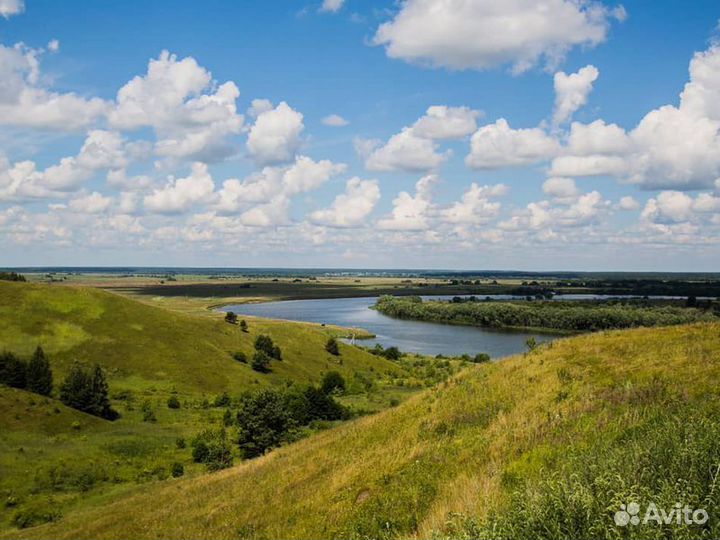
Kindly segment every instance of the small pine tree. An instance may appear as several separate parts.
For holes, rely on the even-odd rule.
[[[75,363],[60,388],[60,399],[65,404],[80,411],[111,420],[117,419],[118,413],[111,408],[108,396],[108,387],[104,372],[100,366],[96,365],[90,370],[83,368],[79,363]]]
[[[337,340],[333,337],[330,337],[327,342],[325,346],[326,351],[333,355],[337,356],[340,354],[339,347]]]
[[[25,389],[27,385],[27,364],[10,352],[4,352],[0,354],[0,384],[4,384],[8,386],[21,389]]]
[[[27,389],[31,391],[42,395],[49,396],[52,391],[53,383],[53,378],[51,369],[49,363],[41,346],[38,346],[27,366]]]
[[[248,332],[248,325],[247,323],[244,319],[240,321],[240,327],[241,331],[246,332]]]

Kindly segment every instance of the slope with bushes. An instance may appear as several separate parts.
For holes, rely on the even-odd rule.
[[[509,538],[598,538],[637,537],[714,538],[720,535],[718,516],[712,512],[720,503],[717,483],[720,460],[720,324],[695,325],[607,332],[564,339],[502,362],[479,365],[387,411],[346,424],[223,471],[199,477],[162,482],[92,506],[47,525],[8,533],[8,537],[63,538],[275,538],[392,538],[396,537]],[[625,503],[634,501],[669,506],[680,501],[710,510],[710,519],[704,526],[668,525],[618,529],[612,515]]]

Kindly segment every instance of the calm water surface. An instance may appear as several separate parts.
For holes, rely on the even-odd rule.
[[[450,356],[466,353],[473,355],[480,352],[484,352],[495,358],[518,353],[526,350],[525,341],[532,336],[539,342],[549,341],[558,336],[550,334],[538,334],[530,332],[513,332],[427,322],[393,319],[369,308],[377,301],[376,297],[281,301],[256,304],[225,305],[222,311],[232,311],[241,315],[329,324],[366,329],[376,335],[375,339],[358,341],[361,345],[371,346],[378,342],[385,347],[396,346],[403,351],[432,355],[442,354]],[[432,299],[447,299],[451,297],[436,296]]]

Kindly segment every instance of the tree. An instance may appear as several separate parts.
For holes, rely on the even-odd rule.
[[[529,337],[525,342],[526,348],[527,346],[528,351],[532,352],[536,349],[538,345],[536,339],[533,337]]]
[[[38,346],[28,364],[27,369],[27,389],[31,391],[42,395],[49,396],[52,391],[53,383],[53,378],[51,369],[48,361],[42,348]]]
[[[321,389],[324,394],[328,395],[334,392],[343,393],[346,388],[346,382],[340,373],[336,371],[329,371],[323,377],[321,385]]]
[[[231,466],[233,459],[228,442],[226,430],[222,428],[218,430],[207,429],[196,436],[191,443],[193,449],[192,454],[194,462],[204,463],[207,469],[211,471],[219,470]]]
[[[0,384],[4,384],[8,386],[21,389],[25,389],[27,384],[27,367],[26,363],[12,353],[7,351],[0,354]]]
[[[71,368],[69,373],[60,388],[60,399],[66,405],[81,411],[110,420],[115,420],[119,416],[111,407],[108,397],[108,387],[104,372],[100,366],[96,365],[90,369],[86,369],[80,364],[76,362]]]
[[[270,358],[265,352],[261,351],[256,351],[253,357],[251,364],[251,368],[256,371],[263,373],[269,372]]]
[[[330,337],[327,342],[325,346],[326,351],[333,355],[338,356],[340,353],[338,344],[337,340],[333,337]]]
[[[259,335],[256,339],[254,345],[256,351],[260,351],[264,352],[267,356],[273,359],[280,360],[282,359],[281,349],[277,346],[269,336],[265,335]]]
[[[244,319],[240,321],[240,328],[242,332],[248,332],[248,325],[247,323]]]
[[[230,311],[228,311],[225,316],[225,321],[231,324],[236,324],[237,322],[237,316],[234,312]]]
[[[238,436],[238,443],[243,456],[247,458],[255,457],[263,454],[268,450],[277,446],[288,439],[290,432],[298,425],[292,417],[284,395],[281,391],[273,389],[266,389],[252,394],[244,394],[241,398],[241,405],[237,414]]]
[[[171,396],[167,399],[167,404],[168,408],[173,409],[179,409],[181,408],[181,404],[179,400],[175,395]]]

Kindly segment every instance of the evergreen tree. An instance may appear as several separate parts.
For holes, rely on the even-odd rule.
[[[107,419],[112,420],[118,417],[118,413],[111,408],[108,396],[108,387],[103,370],[99,365],[95,365],[93,369],[87,370],[78,363],[75,363],[60,388],[60,398],[63,403],[75,409]]]
[[[38,346],[28,364],[27,371],[27,389],[36,393],[47,396],[52,392],[53,378],[49,362],[41,346]]]
[[[12,353],[7,351],[0,354],[0,384],[4,384],[8,386],[21,389],[25,389],[27,384],[27,364]]]

